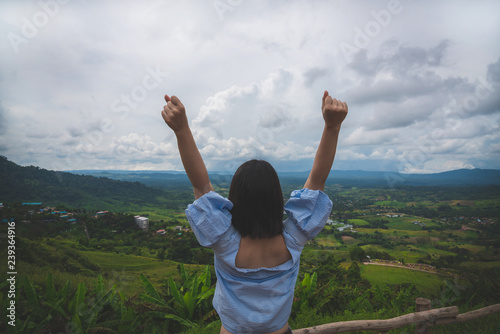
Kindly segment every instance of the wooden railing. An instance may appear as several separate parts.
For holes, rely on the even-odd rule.
[[[415,333],[430,333],[429,328],[436,325],[444,325],[465,322],[500,312],[500,303],[465,313],[459,314],[458,307],[453,306],[435,309],[430,309],[431,300],[424,298],[416,298],[416,308],[417,312],[389,319],[381,320],[362,320],[346,321],[320,325],[308,328],[293,330],[293,334],[323,334],[342,333],[358,331],[377,331],[382,332],[407,326],[415,323]]]

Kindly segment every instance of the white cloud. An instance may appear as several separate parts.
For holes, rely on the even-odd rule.
[[[209,169],[229,169],[246,159],[258,157],[273,161],[283,169],[303,170],[310,168],[323,126],[320,110],[322,92],[326,90],[349,104],[349,114],[342,128],[336,165],[354,169],[433,170],[464,166],[500,168],[498,131],[500,115],[499,75],[500,71],[500,44],[490,42],[500,39],[500,24],[496,14],[500,9],[500,2],[484,0],[479,6],[466,1],[448,2],[402,2],[402,9],[350,59],[345,58],[339,45],[354,42],[358,30],[375,20],[373,13],[387,9],[387,1],[378,0],[365,4],[349,1],[321,2],[241,2],[220,17],[210,2],[181,2],[153,0],[138,2],[127,0],[116,3],[72,1],[60,6],[58,12],[28,38],[24,36],[26,20],[32,22],[34,14],[43,10],[38,2],[25,3],[9,0],[0,2],[0,32],[4,36],[16,34],[23,39],[16,52],[9,38],[1,39],[2,61],[0,68],[0,153],[17,163],[62,169],[110,168],[181,169],[175,138],[160,116],[164,94],[177,95],[184,103],[196,138]],[[165,75],[139,99],[129,98],[142,87],[149,68],[159,68]]]
[[[380,149],[376,149],[370,154],[370,158],[379,159],[385,159],[390,160],[398,158],[395,152],[394,149],[386,149],[388,150]]]
[[[257,157],[273,160],[297,160],[313,157],[314,151],[312,144],[317,145],[310,134],[304,134],[299,141],[293,139],[293,133],[306,132],[307,123],[306,119],[316,118],[319,123],[322,117],[320,112],[306,109],[308,99],[295,101],[295,106],[290,105],[293,92],[299,90],[303,83],[302,79],[297,79],[290,70],[280,69],[261,81],[243,86],[233,86],[226,90],[217,93],[208,99],[192,122],[192,128],[200,148],[201,153],[208,159],[226,160],[233,159],[249,159]],[[322,128],[320,128],[314,135],[319,136]],[[319,109],[320,99],[317,103],[315,109]]]
[[[336,160],[365,160],[369,158],[365,155],[365,154],[357,152],[353,149],[340,149],[337,155]]]
[[[397,141],[397,136],[402,134],[395,129],[371,130],[365,129],[363,126],[354,130],[347,138],[343,139],[343,143],[347,145],[389,145],[393,144],[396,139]]]
[[[440,172],[455,170],[460,169],[471,169],[476,168],[470,164],[463,161],[451,160],[441,161],[443,160],[434,160],[434,161],[426,163],[420,168],[413,166],[408,166],[401,172],[409,174],[424,174]]]

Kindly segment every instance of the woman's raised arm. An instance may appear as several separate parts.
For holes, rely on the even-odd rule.
[[[210,182],[206,167],[199,151],[197,147],[189,126],[184,106],[179,99],[175,96],[170,97],[165,94],[165,99],[167,103],[164,107],[162,113],[162,117],[167,124],[175,133],[182,162],[187,175],[193,187],[195,199],[197,199],[210,191],[214,190]]]
[[[318,147],[312,169],[306,182],[304,187],[313,190],[324,190],[325,183],[331,169],[334,159],[341,125],[348,112],[348,108],[346,103],[333,98],[325,91],[322,100],[322,112],[325,123],[320,143]]]

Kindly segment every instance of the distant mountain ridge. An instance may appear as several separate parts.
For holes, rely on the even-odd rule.
[[[0,202],[6,203],[17,202],[41,202],[45,205],[65,205],[71,207],[94,209],[105,209],[112,208],[120,211],[129,209],[132,205],[149,204],[166,205],[166,193],[159,189],[150,188],[139,182],[126,182],[114,180],[108,178],[83,175],[77,175],[72,173],[51,171],[34,166],[20,166],[0,155]]]
[[[56,172],[33,166],[20,166],[0,155],[0,203],[23,202],[41,202],[45,205],[62,205],[93,210],[109,210],[121,212],[127,212],[145,206],[176,207],[192,202],[192,195],[188,178],[184,172],[148,171],[84,171]],[[344,186],[394,188],[410,186],[473,186],[500,185],[500,170],[483,169],[461,170],[432,174],[405,174],[388,172],[346,171],[333,170],[330,174],[327,183],[345,185]],[[279,175],[283,185],[299,185],[304,183],[310,172],[286,172]],[[215,172],[210,174],[212,184],[228,189],[233,175]]]
[[[387,187],[412,186],[473,186],[500,185],[500,170],[488,169],[461,169],[431,174],[407,174],[395,172],[374,172],[352,171],[332,171],[329,178],[329,182],[336,183],[356,182],[377,185],[381,185],[385,183]]]
[[[327,183],[358,186],[398,187],[403,186],[469,186],[500,185],[500,170],[490,169],[460,169],[451,171],[429,174],[407,174],[395,172],[351,170],[350,171],[340,170],[331,170]],[[82,170],[80,171],[69,171],[73,173],[105,177],[107,177],[117,180],[137,181],[153,187],[161,187],[167,181],[174,185],[190,184],[185,172],[173,171],[136,171],[116,170],[112,171],[108,170]],[[280,179],[289,182],[305,182],[309,174],[308,170],[303,172],[278,172]],[[213,180],[223,179],[226,183],[230,183],[232,175],[227,173],[214,171],[209,173]]]
[[[192,202],[192,194],[187,190],[191,188],[185,172],[173,171],[90,171],[55,172],[34,166],[20,166],[0,155],[0,202],[6,203],[15,202],[42,202],[46,205],[61,204],[66,206],[93,209],[113,209],[117,211],[130,211],[134,205],[153,205],[177,207],[179,201],[187,203]],[[360,187],[380,187],[384,188],[414,186],[473,186],[500,185],[500,170],[484,169],[460,170],[431,174],[405,174],[390,172],[346,171],[333,170],[326,183]],[[283,185],[288,184],[299,185],[304,183],[309,172],[287,172],[279,174]],[[212,183],[226,189],[229,187],[233,175],[215,172],[211,172],[210,176]]]

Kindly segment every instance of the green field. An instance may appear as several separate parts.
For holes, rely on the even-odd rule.
[[[462,267],[467,268],[472,270],[476,269],[493,268],[500,268],[500,261],[496,261],[486,262],[474,261],[476,262],[463,262],[459,265]]]
[[[111,278],[114,278],[119,283],[126,286],[124,292],[128,297],[142,290],[142,284],[139,275],[143,274],[149,278],[153,285],[158,286],[171,276],[176,279],[180,276],[177,262],[167,260],[161,261],[157,259],[139,256],[95,251],[86,251],[81,253],[90,260],[98,265],[107,272],[111,273]],[[200,270],[205,266],[197,265],[184,265],[189,272],[196,270]]]
[[[484,250],[487,247],[479,245],[463,244],[464,245],[459,245],[456,247],[466,249],[472,252],[473,253],[477,253]],[[455,243],[454,245],[456,245]]]
[[[361,273],[362,277],[370,281],[371,285],[381,285],[385,284],[392,285],[407,283],[413,283],[421,293],[429,298],[436,295],[445,283],[446,277],[442,276],[409,269],[392,267],[388,267],[376,265],[363,265],[361,268]]]
[[[349,252],[346,250],[324,250],[308,249],[304,249],[304,250],[302,254],[302,258],[320,258],[323,254],[327,253],[332,254],[336,260],[349,261]]]
[[[87,250],[81,250],[73,240],[64,239],[58,237],[50,239],[51,245],[45,244],[40,245],[49,251],[55,256],[54,259],[61,260],[64,253],[60,253],[62,249],[75,249],[79,255],[100,267],[99,272],[103,275],[105,283],[108,287],[114,285],[128,297],[144,292],[142,283],[139,276],[142,274],[146,275],[155,286],[159,287],[170,277],[177,281],[180,277],[178,267],[179,263],[165,259],[161,261],[155,258],[145,256],[129,255],[122,253]],[[55,268],[37,266],[19,261],[19,272],[28,277],[36,285],[43,286],[48,272],[52,273],[55,286],[63,286],[69,279],[73,287],[82,282],[89,286],[93,286],[96,275],[94,272],[87,270],[81,270],[77,273],[73,272],[63,272]],[[189,273],[205,268],[204,265],[188,264],[184,266]],[[149,253],[145,247],[143,254]]]
[[[135,212],[135,214],[142,216],[148,217],[152,221],[159,222],[163,220],[164,222],[178,221],[180,225],[189,225],[183,210],[187,208],[183,206],[176,211],[172,210],[159,208],[155,208],[147,209]]]
[[[405,207],[406,205],[406,203],[397,201],[385,200],[387,201],[378,201],[374,203],[376,206],[389,207],[396,208]]]
[[[383,234],[389,234],[399,236],[420,237],[430,236],[428,231],[426,231],[418,230],[418,231],[402,229],[380,229],[362,228],[358,228],[356,229],[359,233],[363,233],[372,234],[376,231],[377,231]]]
[[[371,224],[365,220],[361,219],[348,219],[348,223],[351,224],[359,226],[367,226]]]
[[[419,225],[413,224],[412,222],[404,221],[390,221],[387,225],[388,228],[391,229],[397,229],[411,231],[421,231],[422,229],[423,228]]]
[[[495,198],[497,199],[492,199],[476,200],[474,201],[474,205],[481,208],[490,207],[500,207],[500,198]]]
[[[335,235],[331,234],[327,234],[329,235],[322,236],[315,239],[318,244],[322,246],[338,247],[342,245],[341,244],[335,237]]]

